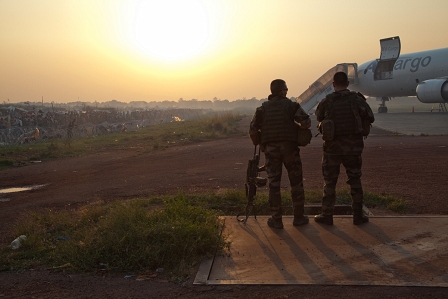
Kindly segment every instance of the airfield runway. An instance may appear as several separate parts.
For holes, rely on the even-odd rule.
[[[392,132],[393,133],[415,136],[440,135],[448,135],[448,113],[430,112],[421,112],[417,113],[387,113],[375,114],[375,121],[374,123],[375,127],[381,128]]]

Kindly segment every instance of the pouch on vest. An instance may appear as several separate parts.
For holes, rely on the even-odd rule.
[[[353,113],[355,117],[357,130],[358,131],[354,133],[362,133],[363,136],[366,137],[368,136],[370,132],[371,124],[369,120],[365,118],[362,118],[359,113],[355,104],[353,102],[351,105]]]
[[[298,132],[298,146],[305,146],[309,144],[311,140],[312,136],[312,133],[310,129],[300,129],[299,127]]]
[[[330,141],[334,139],[334,124],[332,120],[328,119],[326,119],[319,123],[318,128],[319,131],[322,135],[322,139],[325,141]]]
[[[355,103],[351,102],[351,107],[353,114],[355,118],[355,128],[356,128],[354,133],[357,134],[362,133],[364,136],[364,132],[366,132],[364,129],[364,121],[361,117],[358,110],[357,105],[356,107]],[[369,130],[370,132],[370,127]]]
[[[361,122],[362,126],[362,134],[365,138],[366,137],[370,134],[370,130],[372,126],[370,121],[367,119],[366,118],[362,118]],[[362,94],[358,92],[357,95],[365,101],[367,102],[366,98]],[[369,109],[370,111],[370,106]],[[372,116],[373,118],[373,115]]]

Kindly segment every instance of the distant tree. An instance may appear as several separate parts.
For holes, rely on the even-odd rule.
[[[215,103],[210,100],[203,100],[205,101],[201,101],[201,103],[200,108],[205,109],[212,109],[214,104]]]

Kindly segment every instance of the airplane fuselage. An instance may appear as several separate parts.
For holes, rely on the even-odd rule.
[[[374,73],[377,63],[376,59],[364,63],[358,66],[357,74],[358,76],[358,84],[349,85],[351,90],[358,91],[367,96],[374,97],[396,97],[417,96],[416,90],[418,85],[423,81],[438,78],[448,78],[448,48],[437,49],[400,55],[394,66],[392,79],[374,81]]]

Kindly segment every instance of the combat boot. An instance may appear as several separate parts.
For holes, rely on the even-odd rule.
[[[355,209],[353,212],[353,223],[354,225],[358,225],[369,222],[369,218],[365,215],[363,215],[363,210],[361,209]]]
[[[309,218],[305,215],[301,215],[303,216],[294,216],[293,225],[295,226],[299,226],[304,225],[309,223]]]
[[[315,222],[321,223],[329,225],[333,225],[333,215],[329,215],[319,214],[321,215],[316,215],[314,218]]]
[[[278,220],[271,217],[271,218],[268,219],[267,223],[269,227],[280,229],[283,229],[283,224],[281,219]]]

